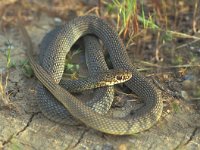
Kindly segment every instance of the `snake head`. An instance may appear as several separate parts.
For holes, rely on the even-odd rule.
[[[117,69],[112,69],[103,73],[102,74],[103,78],[102,76],[103,80],[99,83],[106,86],[110,86],[116,84],[122,83],[128,80],[132,77],[132,72],[128,71],[129,70]]]

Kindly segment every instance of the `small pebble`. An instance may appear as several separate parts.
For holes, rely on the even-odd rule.
[[[194,46],[190,46],[190,49],[193,50],[196,48]]]
[[[189,100],[189,97],[187,92],[185,91],[181,91],[181,95],[185,100]]]
[[[60,18],[56,17],[55,16],[54,21],[56,25],[61,25],[62,21]]]

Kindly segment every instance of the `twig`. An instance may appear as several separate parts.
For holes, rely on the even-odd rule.
[[[200,100],[200,97],[196,97],[198,98],[189,98],[192,100]]]
[[[162,66],[148,62],[142,61],[139,62],[149,66],[163,69],[176,68],[182,68],[185,67],[183,68],[194,67],[200,67],[200,64],[187,64],[172,66]],[[148,69],[150,68],[146,68],[144,69],[149,70],[150,70],[154,68]]]
[[[175,50],[181,49],[181,48],[185,47],[190,46],[190,45],[200,41],[200,39],[199,39],[192,41],[192,42],[181,45],[175,48]]]
[[[195,3],[194,7],[193,18],[192,25],[194,33],[198,32],[197,31],[197,23],[196,18],[198,10],[199,0],[196,0]]]
[[[101,16],[101,9],[102,5],[101,0],[98,0],[98,15]]]

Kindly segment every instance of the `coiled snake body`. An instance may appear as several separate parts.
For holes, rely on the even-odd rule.
[[[47,44],[42,44],[41,48],[45,51],[45,56],[41,63],[42,67],[36,63],[29,51],[28,55],[30,63],[37,77],[44,86],[39,86],[39,104],[42,112],[47,116],[55,121],[65,123],[66,108],[70,113],[70,114],[87,125],[95,129],[106,133],[122,135],[128,135],[140,132],[148,129],[154,125],[157,122],[161,115],[163,107],[162,101],[153,86],[140,75],[130,62],[127,52],[126,52],[123,44],[117,35],[117,33],[105,22],[99,18],[94,16],[85,16],[81,17],[78,17],[61,27],[55,29],[46,35],[42,42]],[[134,76],[124,84],[131,89],[144,103],[144,106],[132,114],[132,117],[116,118],[105,116],[94,111],[76,98],[58,84],[60,82],[64,69],[65,58],[67,53],[75,42],[81,37],[88,34],[92,34],[101,39],[110,56],[113,67],[117,69],[123,69],[131,71]],[[48,94],[50,90],[51,94]]]

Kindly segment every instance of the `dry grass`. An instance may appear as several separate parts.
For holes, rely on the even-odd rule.
[[[8,96],[7,90],[9,75],[9,69],[11,65],[11,59],[10,54],[11,48],[9,44],[6,51],[7,55],[7,64],[5,68],[5,71],[2,71],[0,74],[0,98],[1,98],[3,103],[0,104],[0,107],[7,107],[11,106],[11,103],[9,99],[9,94]]]

